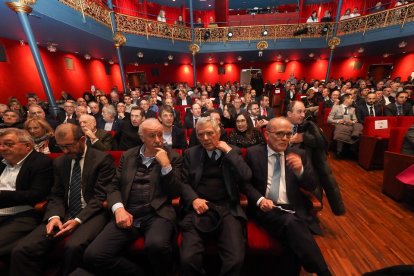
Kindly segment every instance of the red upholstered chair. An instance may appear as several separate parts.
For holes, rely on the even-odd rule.
[[[401,153],[402,145],[404,138],[405,135],[409,127],[408,126],[406,127],[395,127],[390,129],[390,136],[388,146],[388,151],[396,153]]]
[[[125,152],[123,151],[107,151],[107,153],[111,155],[114,158],[114,162],[116,169],[119,165],[120,159],[122,155]]]
[[[191,135],[193,131],[193,128],[189,128],[185,130],[185,132],[187,143],[189,143]]]
[[[227,137],[229,137],[231,132],[235,129],[233,128],[225,128],[227,135]]]
[[[400,201],[404,199],[405,190],[407,189],[407,185],[396,179],[396,176],[414,163],[414,156],[407,155],[390,151],[386,151],[384,155],[384,167],[383,186],[382,191],[383,193],[397,201]]]
[[[360,166],[367,170],[374,169],[379,169],[383,168],[384,162],[384,152],[388,147],[388,143],[390,135],[390,129],[397,126],[397,118],[388,116],[380,116],[378,117],[366,117],[364,121],[364,127],[363,134],[360,138],[358,162]],[[387,121],[386,125],[379,126],[378,123],[382,121]]]
[[[409,127],[414,124],[414,116],[397,116],[397,127]]]
[[[320,127],[329,143],[331,143],[333,139],[333,135],[335,127],[332,125],[327,123],[327,120],[332,108],[324,108],[323,111],[325,113],[319,115],[324,117],[323,118]]]

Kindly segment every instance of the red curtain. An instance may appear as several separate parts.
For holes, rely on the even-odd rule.
[[[214,19],[215,17],[215,11],[213,10],[195,10],[194,12],[193,10],[194,18],[194,22],[197,22],[197,18],[201,18],[202,23],[206,26],[209,24],[209,19],[211,15]],[[188,8],[186,11],[186,18],[188,19],[188,23],[190,20],[190,13]]]
[[[346,9],[350,9],[352,14],[353,9],[356,7],[358,8],[359,12],[361,15],[366,14],[363,12],[364,6],[364,1],[358,0],[346,0],[348,1],[343,1],[342,6],[341,12],[341,16],[345,14]]]
[[[178,8],[160,5],[156,3],[151,2],[147,2],[147,8],[148,18],[154,20],[156,20],[160,10],[164,10],[167,22],[168,23],[173,24],[178,20],[178,16],[181,15],[181,8]]]
[[[113,3],[115,12],[116,12],[133,16],[144,17],[145,13],[144,6],[144,4],[136,1],[137,0],[114,0]]]

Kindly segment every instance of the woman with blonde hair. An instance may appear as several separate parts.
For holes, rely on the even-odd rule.
[[[56,142],[54,138],[54,131],[53,129],[46,120],[38,118],[29,118],[24,124],[24,128],[29,132],[33,139],[35,144],[34,149],[39,152],[46,154],[53,152],[61,152],[56,146]]]

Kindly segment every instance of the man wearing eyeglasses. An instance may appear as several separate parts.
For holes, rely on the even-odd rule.
[[[317,232],[319,229],[317,224],[311,225],[307,224],[310,215],[307,211],[300,188],[312,191],[316,186],[313,175],[312,167],[301,150],[289,147],[289,141],[292,136],[292,125],[286,118],[279,117],[270,120],[266,129],[268,137],[268,145],[256,145],[247,149],[246,161],[252,171],[252,182],[246,183],[245,192],[249,200],[249,207],[254,219],[272,236],[283,241],[286,246],[295,256],[308,272],[316,273],[320,275],[331,275],[320,250],[312,236],[311,231]]]
[[[60,275],[68,275],[81,264],[83,253],[88,244],[93,240],[105,225],[107,221],[106,213],[103,207],[103,203],[106,198],[106,186],[110,183],[115,172],[113,158],[105,152],[86,146],[85,138],[80,127],[67,122],[57,127],[55,134],[57,144],[65,154],[54,160],[54,184],[44,217],[44,224],[41,225],[19,242],[12,252],[11,263],[11,275],[40,275],[44,274],[43,268],[45,257],[62,239],[68,237],[65,241],[64,248],[63,262]]]
[[[33,206],[37,203],[46,199],[52,185],[53,170],[52,169],[52,160],[45,155],[37,152],[33,150],[33,139],[27,131],[14,128],[9,128],[0,131],[0,154],[2,157],[0,164],[0,258],[7,256],[20,238],[24,237],[40,224],[41,218],[38,213],[34,210]]]

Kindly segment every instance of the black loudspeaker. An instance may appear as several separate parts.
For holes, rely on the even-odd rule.
[[[362,61],[355,61],[354,66],[355,67],[352,69],[357,70],[361,69],[363,64]]]
[[[74,68],[73,60],[72,58],[64,57],[65,65],[65,66],[67,70],[72,70],[73,72]]]
[[[286,64],[278,64],[277,63],[276,68],[277,73],[284,73],[286,69]]]
[[[224,75],[225,73],[225,67],[223,66],[219,66],[218,69],[218,74],[220,75]]]
[[[151,71],[151,75],[154,76],[159,76],[159,72],[158,68],[152,68]]]
[[[4,46],[0,44],[0,62],[7,62],[6,51]]]

